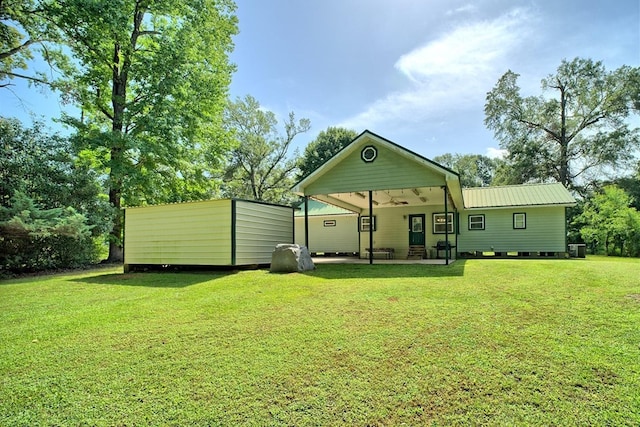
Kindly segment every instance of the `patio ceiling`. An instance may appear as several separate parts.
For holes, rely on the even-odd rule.
[[[444,190],[439,187],[413,187],[415,188],[398,189],[376,190],[372,191],[373,209],[395,207],[438,205],[444,205]],[[357,191],[353,192],[335,193],[320,195],[314,195],[313,198],[317,200],[359,213],[369,208],[369,200],[368,191]]]

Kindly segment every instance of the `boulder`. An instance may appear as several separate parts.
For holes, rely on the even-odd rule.
[[[270,270],[270,272],[281,272],[286,273],[307,271],[316,269],[309,252],[306,246],[302,246],[295,244],[277,244],[272,254],[272,260]]]

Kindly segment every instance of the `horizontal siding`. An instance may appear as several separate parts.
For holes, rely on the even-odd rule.
[[[335,167],[328,171],[304,189],[306,194],[323,194],[347,192],[432,186],[440,186],[445,184],[444,176],[427,168],[422,164],[402,156],[391,150],[376,144],[370,144],[378,148],[378,155],[374,162],[366,163],[361,158],[361,148],[357,149]]]
[[[231,265],[231,213],[230,200],[215,200],[211,201],[152,206],[126,209],[125,230],[125,264],[218,265]]]
[[[236,265],[266,264],[270,263],[273,250],[278,243],[293,243],[293,209],[289,207],[268,205],[264,204],[237,200],[236,205]]]
[[[425,214],[425,245],[428,254],[439,240],[445,240],[445,234],[433,234],[433,213],[440,213],[444,212],[444,206],[432,205],[433,206],[411,207],[391,207],[374,209],[373,213],[376,217],[376,231],[373,233],[374,239],[373,247],[387,247],[394,248],[396,258],[401,259],[406,258],[409,247],[409,215]],[[365,232],[360,234],[360,251],[363,257],[365,254],[365,249],[369,247],[369,233]],[[449,234],[449,239],[453,245],[457,236]],[[368,216],[368,210],[362,214]],[[440,254],[444,257],[444,251]]]
[[[329,216],[309,216],[309,250],[312,252],[359,252],[358,239],[358,215],[331,215]],[[301,245],[305,245],[305,227],[304,217],[295,217],[295,243]],[[324,220],[330,220],[335,221],[336,225],[332,227],[324,227]]]
[[[507,252],[565,252],[566,233],[565,222],[565,207],[529,207],[525,208],[476,210],[465,210],[461,216],[460,237],[458,250],[462,252],[484,251]],[[485,214],[485,230],[468,230],[468,215]],[[526,229],[513,229],[513,213],[522,213],[526,213]]]

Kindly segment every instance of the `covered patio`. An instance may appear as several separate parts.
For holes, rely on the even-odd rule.
[[[314,241],[309,239],[308,200],[313,199],[342,208],[358,214],[358,244],[360,256],[365,255],[366,259],[342,259],[317,257],[318,263],[333,262],[405,263],[449,264],[454,257],[453,251],[457,243],[456,222],[457,212],[463,208],[463,201],[459,178],[457,173],[369,131],[365,131],[334,156],[296,185],[292,190],[305,199],[304,243],[313,252]],[[385,259],[374,256],[386,253]]]
[[[449,265],[456,261],[453,259],[449,259],[448,262],[444,259],[379,259],[375,258],[375,264],[399,265],[404,264],[410,265],[414,264],[431,265]],[[369,264],[371,260],[357,257],[330,257],[321,256],[312,258],[314,264]]]

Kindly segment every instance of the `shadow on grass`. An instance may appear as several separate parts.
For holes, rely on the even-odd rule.
[[[434,277],[455,277],[464,275],[465,260],[458,260],[454,263],[449,265],[399,264],[375,264],[371,265],[365,264],[316,264],[316,270],[303,273],[310,276],[321,277],[327,279],[369,278]]]
[[[182,288],[226,277],[235,274],[237,271],[199,271],[197,272],[146,272],[105,274],[73,279],[72,282],[105,285],[130,286],[141,287],[172,288]]]

